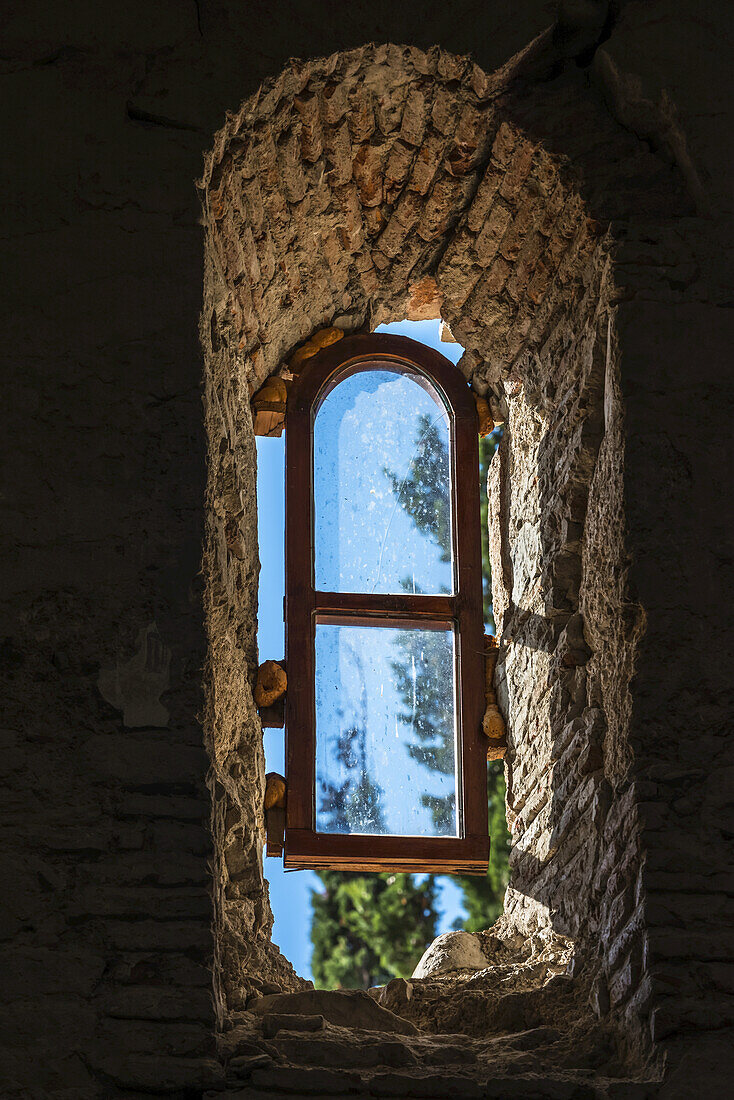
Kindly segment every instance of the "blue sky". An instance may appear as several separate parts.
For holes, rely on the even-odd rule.
[[[449,421],[446,409],[408,375],[386,370],[369,370],[347,377],[329,393],[317,412],[314,429],[315,575],[318,590],[394,593],[403,591],[407,580],[408,590],[435,593],[452,590],[451,563],[442,559],[442,550],[450,554],[450,531],[439,532],[435,523],[430,530],[420,530],[405,510],[403,493],[417,452],[417,441],[426,436],[426,422],[448,453],[449,443]],[[449,484],[435,485],[449,497]],[[444,546],[436,544],[443,536]]]
[[[261,566],[259,595],[258,638],[260,660],[283,658],[284,652],[284,627],[282,615],[284,588],[284,439],[257,438],[258,474],[258,501],[268,501],[267,507],[258,508],[258,529]],[[309,935],[311,912],[310,893],[320,885],[316,875],[309,871],[284,871],[281,859],[265,858],[265,874],[270,884],[271,903],[274,915],[273,939],[303,977],[312,977],[310,966],[311,945]],[[440,342],[438,321],[414,322],[405,321],[376,329],[408,336],[437,349],[453,362],[457,362],[463,351],[459,345]],[[448,930],[458,916],[464,916],[460,891],[448,876],[438,878],[440,911],[437,933]],[[266,770],[284,773],[284,730],[267,728],[264,732]]]
[[[455,663],[453,630],[412,629],[408,632],[378,625],[316,624],[316,828],[324,832],[377,833],[406,836],[457,835],[455,773],[438,771],[413,755],[417,748],[441,748],[445,734],[448,747],[447,767],[452,768],[451,740],[455,738]],[[416,712],[422,708],[433,714],[441,732],[425,743],[419,735]],[[435,822],[431,810],[421,799],[424,794],[447,804],[439,822]],[[409,677],[407,701],[398,681],[396,665]],[[366,791],[355,786],[365,773],[371,782]]]

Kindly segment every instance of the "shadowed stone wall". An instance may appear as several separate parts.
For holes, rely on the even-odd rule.
[[[346,327],[393,317],[406,309],[405,283],[435,277],[411,296],[413,310],[441,308],[476,359],[464,363],[475,387],[509,388],[511,435],[550,470],[570,441],[545,441],[562,397],[539,386],[567,352],[570,375],[589,381],[589,407],[571,417],[585,468],[596,459],[586,499],[568,511],[566,529],[538,533],[569,570],[540,579],[556,630],[571,609],[554,602],[576,584],[589,660],[563,673],[581,693],[583,727],[602,741],[603,763],[569,797],[576,813],[588,788],[610,790],[610,805],[593,845],[597,870],[582,913],[589,930],[621,929],[606,950],[609,1001],[635,1021],[647,1019],[671,1058],[670,1096],[725,1064],[715,1045],[731,1022],[731,975],[723,960],[730,913],[730,620],[721,612],[732,560],[727,523],[731,391],[725,365],[731,343],[727,5],[604,3],[565,15],[505,98],[506,73],[484,91],[448,69],[440,78],[453,105],[490,92],[492,146],[472,143],[472,115],[426,119],[436,140],[465,146],[414,209],[406,201],[388,236],[379,218],[398,196],[368,194],[386,172],[356,115],[332,151],[343,172],[334,264],[353,248],[358,214],[374,266],[346,271],[357,306],[332,299],[312,316],[295,312],[248,375],[239,342],[211,349],[243,366],[226,374],[238,403],[207,402],[208,432],[238,455],[236,473],[210,534],[223,580],[206,598],[218,649],[206,716],[214,797],[216,953],[211,935],[209,799],[199,723],[204,645],[199,572],[205,460],[196,323],[201,301],[201,240],[193,181],[224,113],[295,56],[316,57],[376,39],[473,54],[485,73],[494,71],[552,22],[547,4],[530,0],[513,6],[429,5],[417,21],[391,4],[359,4],[317,23],[311,5],[295,3],[276,19],[269,7],[224,3],[63,9],[42,3],[11,9],[4,28],[5,142],[6,425],[3,436],[3,745],[8,831],[5,843],[3,1089],[12,1098],[195,1095],[223,1079],[212,1052],[211,968],[214,957],[219,1015],[262,961],[264,977],[293,983],[288,967],[266,944],[270,915],[257,861],[261,748],[250,696],[230,689],[254,668],[254,620],[229,613],[254,601],[255,571],[241,567],[253,545],[253,465],[245,393],[318,324],[341,317]],[[542,333],[523,326],[542,316],[544,251],[554,247],[536,220],[545,157],[584,206],[572,226],[590,221],[587,259],[570,267],[569,314],[554,304]],[[496,140],[504,134],[543,153],[527,176],[537,193],[508,182],[507,210],[524,253],[501,247],[502,201],[480,246],[480,175],[495,156],[502,182],[523,165]],[[520,857],[512,873],[516,919],[532,918],[521,897],[555,907],[553,919],[572,926],[582,908],[566,904],[556,877]],[[219,292],[228,282],[209,250],[206,281],[217,318],[213,339],[231,341]],[[533,649],[532,620],[516,620],[503,664],[511,671],[513,647],[551,662],[560,649]],[[298,272],[277,270],[271,315],[290,315]],[[392,148],[407,157],[423,146],[421,112]],[[567,496],[549,476],[530,509]],[[222,546],[213,537],[230,511],[241,521]],[[471,272],[487,297],[459,299]],[[350,167],[343,139],[370,147]],[[288,175],[289,149],[275,150],[278,181]],[[550,286],[563,277],[561,257],[547,268]],[[457,248],[458,283],[452,284],[449,236]],[[556,743],[549,703],[543,745]],[[607,280],[607,241],[613,243],[614,281]],[[637,674],[625,695],[635,642]],[[608,840],[609,874],[597,855]],[[269,213],[269,233],[282,229],[276,212]],[[567,743],[572,758],[587,735]]]
[[[256,722],[243,725],[241,684],[256,668],[252,438],[247,398],[273,370],[288,374],[287,360],[299,342],[326,324],[353,331],[405,316],[444,316],[467,351],[460,364],[475,391],[509,410],[508,430],[492,469],[493,569],[500,639],[500,694],[509,718],[508,804],[513,843],[506,916],[525,934],[546,926],[578,940],[579,955],[598,971],[591,999],[598,1015],[614,1010],[638,1054],[649,1051],[654,997],[645,929],[643,863],[630,736],[630,683],[645,613],[629,596],[624,532],[624,436],[615,305],[629,291],[614,284],[615,234],[642,213],[659,229],[691,215],[700,199],[685,163],[664,164],[613,119],[579,73],[549,74],[542,39],[490,78],[469,60],[386,45],[292,66],[241,107],[217,137],[201,183],[208,235],[202,335],[208,362],[207,387],[211,466],[209,543],[211,671],[209,722],[224,827],[220,842],[222,1003],[236,1009],[253,976],[274,967],[257,907],[236,905],[239,887],[228,871],[245,825],[251,891],[259,873],[258,831],[262,828],[262,762]],[[562,153],[558,119],[574,119],[574,135]],[[264,958],[242,968],[253,939],[262,943]]]
[[[229,1011],[240,1007],[255,975],[283,979],[281,962],[271,954],[261,872],[262,742],[247,684],[255,672],[256,560],[254,501],[254,448],[248,397],[272,370],[287,370],[286,358],[300,341],[331,322],[350,332],[403,316],[447,316],[468,351],[460,364],[478,392],[502,399],[499,377],[535,325],[531,339],[542,340],[560,315],[575,314],[588,260],[598,246],[599,227],[588,219],[576,190],[559,179],[560,164],[503,120],[500,94],[513,78],[508,71],[490,79],[467,59],[388,46],[368,49],[290,68],[240,109],[217,138],[202,183],[208,235],[202,338],[207,356],[207,421],[210,443],[210,521],[207,559],[211,686],[207,722],[215,768],[215,815],[221,902],[217,906],[223,1003]]]

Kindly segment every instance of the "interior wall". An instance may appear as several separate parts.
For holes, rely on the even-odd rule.
[[[2,678],[4,799],[2,952],[4,983],[0,1077],[7,1096],[110,1097],[126,1091],[214,1088],[223,1076],[213,1051],[210,803],[201,726],[205,648],[200,567],[204,525],[205,460],[198,319],[201,307],[202,251],[199,201],[193,182],[224,114],[294,56],[314,56],[370,41],[382,24],[386,38],[470,49],[467,20],[441,6],[423,14],[420,26],[390,3],[360,3],[316,22],[310,2],[279,6],[220,2],[60,6],[37,0],[7,7],[3,29],[3,360]],[[528,0],[508,25],[502,6],[484,8],[479,25],[490,69],[543,29],[549,18],[542,4]]]
[[[322,61],[292,65],[231,116],[217,138],[201,184],[207,231],[207,272],[201,329],[206,361],[206,400],[210,458],[208,548],[205,560],[211,679],[206,727],[214,764],[217,904],[215,917],[221,960],[222,1013],[238,1009],[258,978],[285,977],[281,960],[268,944],[269,914],[261,867],[262,751],[252,699],[245,687],[255,671],[256,554],[253,490],[253,444],[248,397],[271,371],[284,370],[295,345],[319,327],[334,323],[346,332],[405,316],[447,314],[468,350],[460,365],[479,392],[488,393],[487,372],[506,373],[532,322],[540,334],[561,313],[572,339],[587,265],[598,234],[573,186],[560,180],[560,164],[504,120],[501,98],[512,77],[488,78],[476,65],[436,50],[429,53],[390,46],[365,48]],[[597,278],[588,299],[600,294]]]
[[[370,46],[322,61],[294,63],[231,116],[216,138],[201,184],[208,257],[202,320],[210,440],[208,594],[212,686],[207,724],[221,802],[214,819],[227,823],[218,840],[216,929],[221,953],[221,1012],[232,1012],[262,974],[293,982],[266,940],[267,903],[257,836],[262,827],[262,765],[256,717],[245,718],[243,684],[256,670],[252,440],[248,398],[270,372],[286,372],[297,343],[325,324],[351,331],[391,318],[444,315],[466,350],[460,365],[477,393],[509,406],[508,432],[492,469],[494,599],[500,639],[500,692],[509,724],[508,805],[513,844],[505,920],[527,935],[544,926],[577,939],[579,959],[594,968],[594,1009],[624,1019],[632,1047],[648,1051],[652,1002],[644,936],[642,862],[629,737],[629,688],[644,615],[628,594],[623,515],[624,437],[615,308],[620,292],[615,280],[611,216],[642,207],[660,224],[689,215],[695,203],[682,168],[665,165],[611,117],[578,73],[549,74],[540,87],[528,79],[541,62],[542,42],[494,76],[443,52]],[[559,153],[558,138],[569,115],[575,117],[576,157]],[[238,878],[245,874],[249,903],[242,905]]]
[[[294,56],[316,57],[376,39],[469,52],[490,73],[553,21],[545,0],[501,4],[424,6],[420,19],[390,3],[355,3],[315,21],[311,4],[280,5],[218,3],[58,7],[41,1],[11,6],[4,23],[4,205],[5,384],[2,645],[6,811],[3,942],[2,1077],[8,1095],[96,1097],[153,1089],[164,1093],[215,1086],[223,1071],[208,1055],[212,1020],[207,765],[199,725],[204,647],[199,570],[205,459],[196,322],[201,300],[201,237],[193,178],[224,114]],[[635,211],[616,235],[617,331],[625,412],[626,519],[631,588],[647,614],[634,685],[632,737],[637,753],[648,900],[646,957],[661,993],[652,1030],[679,1059],[671,1072],[709,1080],[717,1064],[714,1042],[726,1024],[732,982],[721,956],[732,884],[728,847],[730,618],[721,614],[732,559],[727,534],[729,387],[731,174],[728,5],[659,2],[615,4],[611,19],[563,16],[538,82],[567,63],[621,127],[643,147],[640,162],[683,177],[692,206],[660,223],[644,203],[649,177],[642,173]],[[557,115],[559,150],[586,140],[612,179],[617,162],[569,110]],[[606,197],[634,186],[637,168],[627,161]],[[697,425],[695,448],[683,433]]]

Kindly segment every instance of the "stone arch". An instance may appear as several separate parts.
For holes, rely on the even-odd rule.
[[[509,721],[508,810],[514,840],[504,928],[528,935],[551,932],[573,937],[594,978],[598,1012],[610,1003],[634,1044],[644,1048],[651,1002],[644,967],[644,898],[629,737],[630,680],[644,616],[627,594],[622,471],[623,421],[614,303],[622,291],[615,279],[615,221],[655,201],[660,218],[689,204],[681,177],[611,118],[581,71],[537,75],[542,44],[536,43],[491,77],[468,58],[393,46],[369,46],[315,61],[294,62],[229,116],[206,160],[201,189],[206,237],[202,334],[209,455],[206,607],[210,642],[206,736],[210,753],[215,847],[215,983],[220,1021],[266,980],[292,990],[303,984],[268,940],[272,924],[262,866],[263,755],[259,722],[250,691],[256,667],[257,564],[254,448],[249,399],[267,376],[282,369],[298,344],[326,324],[357,332],[387,320],[442,316],[466,350],[460,365],[473,389],[507,411],[509,429],[491,472],[493,586],[501,643],[498,690]]]

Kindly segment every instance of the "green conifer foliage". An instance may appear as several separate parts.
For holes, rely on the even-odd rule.
[[[318,872],[324,890],[312,893],[311,937],[313,948],[311,966],[316,987],[325,988],[364,988],[385,983],[395,976],[409,977],[419,958],[436,933],[436,886],[428,875],[421,883],[411,874],[364,874],[325,870]]]
[[[509,838],[505,810],[505,787],[504,769],[501,761],[488,762],[488,783],[489,832],[491,839],[491,845],[488,872],[486,876],[457,876],[455,881],[461,888],[463,895],[463,904],[468,917],[456,921],[453,926],[470,932],[484,930],[501,915],[503,908],[503,899],[509,876],[508,860],[509,854]]]
[[[363,663],[359,655],[353,647],[346,647],[357,670],[360,683],[359,720],[341,730],[336,739],[335,759],[343,766],[347,778],[339,785],[329,780],[321,780],[322,811],[327,819],[329,831],[348,832],[357,824],[358,831],[380,834],[385,832],[385,824],[381,804],[383,790],[369,771],[367,755],[367,689]]]
[[[402,480],[386,467],[383,472],[392,485],[393,491],[403,509],[412,520],[417,530],[433,539],[441,549],[440,561],[450,561],[450,552],[445,548],[450,547],[449,529],[451,510],[449,472],[449,458],[443,434],[439,429],[437,421],[426,414],[419,416],[413,459],[407,476]]]
[[[436,935],[436,877],[405,874],[363,874],[326,870],[318,872],[324,890],[312,893],[312,971],[316,985],[325,988],[367,988],[399,976],[409,976],[426,947]],[[404,480],[385,469],[401,505],[419,530],[433,537],[439,546],[449,545],[447,528],[450,521],[449,464],[445,442],[428,416],[419,423],[414,459]],[[469,931],[487,928],[501,912],[508,875],[509,838],[505,817],[505,782],[502,764],[494,761],[488,767],[489,828],[492,844],[488,876],[457,876],[468,918],[455,923]],[[453,771],[453,723],[428,691],[416,711],[410,665],[415,636],[406,630],[402,637],[403,661],[393,664],[404,705],[403,720],[410,723],[417,737],[409,750],[414,759],[440,772]],[[340,747],[344,763],[354,771],[343,790],[325,789],[320,793],[334,806],[372,806],[379,818],[379,778],[368,774],[365,762],[363,724],[344,730]],[[500,429],[480,442],[481,516],[484,575],[484,613],[487,630],[494,631],[491,603],[491,581],[488,550],[486,485],[489,464],[502,434]],[[423,795],[438,825],[454,812],[449,800]],[[347,822],[340,819],[334,823],[340,829]]]
[[[453,678],[452,655],[439,633],[404,631],[398,636],[397,644],[403,652],[403,660],[391,662],[398,689],[403,705],[399,717],[415,734],[416,740],[407,746],[409,755],[421,765],[446,775],[453,775],[455,766],[454,717],[444,685]],[[421,803],[430,809],[438,835],[453,829],[455,813],[455,793],[442,797],[425,793],[421,795]],[[411,670],[419,663],[434,670],[434,676],[423,678],[420,702],[416,700],[414,680]]]

